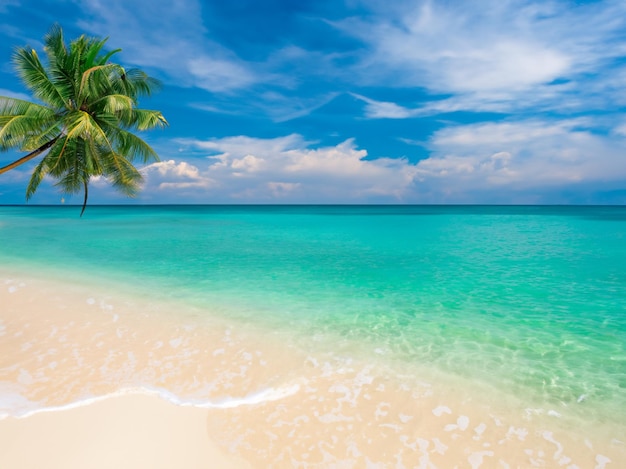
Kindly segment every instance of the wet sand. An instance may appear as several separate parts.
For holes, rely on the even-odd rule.
[[[411,373],[390,372],[384,363],[333,352],[294,347],[273,333],[190,308],[183,311],[180,304],[121,295],[112,286],[62,283],[13,272],[0,272],[0,404],[0,467],[247,467],[411,467],[428,468],[467,467],[476,468],[511,467],[618,468],[626,465],[625,427],[564,419],[559,408],[526,406],[523,400],[480,385],[433,374],[416,367]]]

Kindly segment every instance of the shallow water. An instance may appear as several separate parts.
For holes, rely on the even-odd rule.
[[[213,373],[216,365],[210,361],[201,369],[189,358],[189,368],[171,381],[155,383],[154,375],[163,374],[167,356],[154,366],[155,355],[140,357],[132,341],[121,360],[108,362],[116,374],[99,373],[103,388],[93,394],[113,392],[121,386],[158,387],[182,399],[225,399],[228,379],[242,381],[235,385],[241,398],[274,387],[280,392],[342,386],[346,401],[395,388],[388,400],[432,399],[431,383],[437,382],[437,393],[466,386],[498,397],[503,408],[511,404],[526,414],[610,426],[613,439],[623,437],[626,418],[626,253],[626,207],[430,207],[415,206],[337,207],[225,207],[221,206],[159,207],[90,207],[81,220],[75,207],[0,207],[0,266],[61,280],[115,288],[155,305],[168,304],[158,313],[173,318],[180,315],[192,329],[216,317],[263,332],[266,339],[292,350],[290,358],[262,345],[243,352],[235,346],[224,367],[237,361],[281,363],[286,376],[263,371],[234,373],[225,368],[220,387],[207,391],[206,383],[191,383],[195,376]],[[224,341],[224,325],[217,336],[193,343],[188,330],[159,340],[166,344],[190,340],[186,354],[197,355],[202,343]],[[114,317],[103,298],[81,298],[80,302]],[[20,292],[19,282],[5,279],[6,299]],[[229,348],[216,346],[205,351],[207,357],[219,358]],[[464,426],[469,410],[446,425]],[[404,407],[399,406],[400,425],[412,419]],[[472,397],[453,392],[455,403]],[[67,404],[68,398],[59,397],[55,405]],[[312,375],[298,367],[305,361]],[[169,360],[182,360],[177,350]],[[115,309],[130,312],[133,304]],[[437,409],[435,399],[427,404]]]

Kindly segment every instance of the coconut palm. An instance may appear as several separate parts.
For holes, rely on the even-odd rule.
[[[0,96],[0,151],[16,148],[29,153],[0,169],[1,174],[42,155],[42,159],[34,169],[26,190],[26,200],[30,199],[45,176],[52,176],[63,193],[72,194],[85,191],[81,217],[87,204],[89,180],[93,177],[105,177],[116,189],[129,196],[136,195],[143,177],[133,164],[136,159],[144,163],[158,159],[158,155],[147,143],[133,133],[167,125],[165,118],[157,111],[137,108],[139,98],[148,95],[158,87],[158,82],[138,69],[127,69],[108,60],[120,49],[107,53],[102,52],[106,39],[81,36],[66,46],[61,27],[55,24],[45,38],[46,63],[42,63],[36,51],[28,47],[16,48],[13,60],[18,74],[37,102],[32,102]]]

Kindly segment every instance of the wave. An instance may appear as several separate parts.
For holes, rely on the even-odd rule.
[[[272,387],[265,388],[241,397],[226,396],[218,399],[196,399],[180,397],[168,390],[159,388],[139,387],[133,387],[123,388],[105,395],[89,397],[58,406],[42,406],[35,402],[26,399],[19,395],[5,396],[0,397],[0,421],[9,417],[18,418],[26,418],[39,413],[63,411],[86,406],[109,399],[122,396],[137,395],[155,396],[178,406],[208,409],[226,409],[259,404],[279,400],[296,394],[300,389],[300,384],[295,383],[276,388]]]

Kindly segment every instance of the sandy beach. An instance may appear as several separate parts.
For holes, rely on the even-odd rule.
[[[472,467],[522,467],[613,468],[626,460],[626,448],[617,428],[600,424],[584,428],[561,418],[558,408],[524,408],[515,397],[498,395],[495,390],[431,375],[390,375],[377,364],[355,357],[338,357],[323,352],[292,349],[271,336],[219,317],[194,319],[193,310],[173,318],[164,313],[176,304],[154,304],[145,298],[117,296],[104,285],[70,285],[13,272],[2,272],[0,331],[0,380],[4,406],[0,427],[0,468],[50,468],[287,467]]]
[[[243,469],[252,467],[241,459],[228,454],[217,446],[207,435],[207,410],[177,406],[154,396],[138,395],[128,395],[109,398],[76,408],[49,412],[41,412],[25,418],[8,418],[0,422],[0,439],[2,446],[0,453],[0,467],[29,469],[52,468],[77,469],[142,468],[167,469],[176,467],[185,468],[206,468]]]

